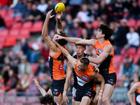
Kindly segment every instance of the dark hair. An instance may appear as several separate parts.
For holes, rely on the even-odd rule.
[[[99,28],[102,32],[104,35],[105,33],[105,37],[103,38],[107,39],[110,39],[111,35],[113,34],[113,30],[108,27],[107,25],[101,24]]]
[[[76,46],[81,46],[85,48],[87,46],[83,44],[76,44]]]
[[[80,59],[80,62],[84,64],[86,67],[88,65],[90,61],[88,60],[90,59],[84,57]]]
[[[68,43],[65,39],[61,39],[56,41],[62,46],[66,45]],[[60,31],[61,32],[57,33],[58,35],[66,37],[66,34],[64,32]]]
[[[53,96],[49,95],[44,96],[40,97],[40,103],[44,105],[49,104],[56,105],[54,101]]]

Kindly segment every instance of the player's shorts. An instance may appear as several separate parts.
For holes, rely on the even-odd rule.
[[[116,83],[117,77],[116,73],[109,73],[106,71],[104,71],[100,73],[104,78],[105,80],[105,84],[115,85]]]
[[[52,90],[52,94],[55,96],[58,96],[63,93],[64,86],[65,80],[66,79],[61,79],[63,80],[53,80],[51,90]]]
[[[76,97],[76,88],[74,86],[72,89],[72,96],[73,98]]]
[[[84,96],[86,96],[90,98],[91,98],[95,97],[96,93],[96,92],[91,89],[87,89],[81,90],[82,89],[77,89],[76,92],[76,96],[74,98],[75,101],[79,101],[80,102]]]

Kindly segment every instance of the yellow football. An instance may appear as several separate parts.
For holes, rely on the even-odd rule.
[[[57,3],[55,7],[55,12],[57,13],[61,13],[65,11],[65,4],[61,2],[59,3]]]

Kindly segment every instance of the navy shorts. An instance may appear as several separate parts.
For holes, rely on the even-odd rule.
[[[51,89],[52,91],[53,96],[58,96],[63,93],[64,86],[65,80],[65,79],[61,80],[53,80]]]
[[[82,89],[77,89],[76,92],[76,96],[74,97],[75,101],[79,101],[80,102],[84,96],[88,96],[90,98],[94,98],[96,94],[96,92],[91,89],[87,89],[81,90]]]
[[[100,74],[104,77],[105,81],[105,84],[115,85],[117,80],[117,76],[116,73],[109,73],[106,71],[102,71]]]

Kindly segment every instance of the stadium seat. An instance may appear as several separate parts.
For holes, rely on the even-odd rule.
[[[4,101],[4,94],[0,93],[0,104],[1,105],[1,103],[5,102]]]
[[[33,97],[28,97],[27,99],[27,103],[35,103],[39,102],[39,98],[35,96],[31,96]]]
[[[120,55],[116,55],[113,57],[113,61],[116,69],[117,74],[119,72],[120,64],[121,64],[123,60],[122,61],[123,57]]]
[[[6,29],[2,29],[4,30],[0,30],[0,36],[1,38],[0,39],[5,38],[8,34],[8,30]]]
[[[22,23],[20,22],[15,23],[13,26],[12,24],[12,29],[16,29],[17,30],[21,29],[22,25]]]
[[[11,105],[11,103],[4,103],[1,105]]]
[[[38,64],[34,64],[30,65],[32,66],[32,72],[35,73],[38,67]]]
[[[16,22],[21,22],[22,21],[22,17],[21,16],[17,16],[14,18]]]
[[[5,42],[4,43],[4,47],[10,47],[15,45],[16,43],[16,38],[11,37],[7,37]]]
[[[7,13],[7,10],[3,9],[0,10],[0,15],[3,17],[5,17]]]
[[[127,23],[128,26],[131,27],[136,27],[136,20],[133,19],[129,19]]]
[[[138,20],[137,23],[137,27],[140,27],[140,20]]]
[[[41,32],[43,23],[40,21],[36,22],[33,24],[33,26],[31,32]]]
[[[28,29],[22,29],[19,33],[18,39],[26,39],[30,37],[30,33]]]
[[[6,17],[8,18],[5,18],[5,22],[7,27],[11,27],[14,23],[14,18],[10,17]]]
[[[15,103],[14,105],[23,105],[23,103],[17,102],[19,103]]]
[[[134,58],[134,57],[136,54],[136,49],[134,48],[130,48],[127,50],[128,56],[130,56],[133,60]]]
[[[16,103],[26,103],[27,101],[26,97],[22,96],[16,98]]]
[[[32,22],[26,22],[24,23],[23,24],[22,30],[23,29],[30,29],[28,30],[32,29]]]
[[[96,29],[98,28],[100,24],[99,21],[94,21],[92,24],[93,28]]]
[[[19,30],[17,29],[12,29],[11,31],[10,29],[9,36],[12,37],[17,38],[19,35]]]

